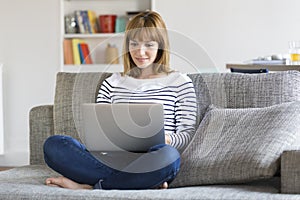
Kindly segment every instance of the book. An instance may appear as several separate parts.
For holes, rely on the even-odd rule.
[[[84,27],[84,32],[82,33],[92,33],[91,27],[90,25],[90,21],[88,17],[88,11],[86,10],[81,10],[80,12],[82,19],[82,23]]]
[[[81,11],[79,10],[75,10],[77,11],[73,11],[75,12],[75,16],[79,32],[80,33],[86,33],[85,27],[83,23],[83,18],[81,14]]]
[[[72,40],[70,39],[64,39],[63,43],[64,59],[64,64],[68,65],[69,64],[74,64],[73,53]]]
[[[83,64],[93,64],[90,53],[89,48],[87,43],[80,43],[78,44],[79,46],[79,50],[81,62]]]
[[[88,17],[90,24],[92,34],[93,33],[98,33],[98,30],[97,17],[95,12],[91,10],[86,11],[88,12]]]
[[[81,64],[80,55],[78,44],[83,43],[84,43],[84,40],[78,39],[74,38],[76,39],[72,39],[73,57],[74,63],[75,65],[79,65]]]

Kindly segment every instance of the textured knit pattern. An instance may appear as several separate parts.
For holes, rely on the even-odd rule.
[[[281,159],[281,186],[282,184],[281,191],[283,193],[300,194],[300,146],[298,146],[297,149],[289,150],[283,152]]]
[[[0,172],[0,199],[3,200],[143,200],[141,199],[151,200],[224,200],[300,200],[300,195],[296,195],[280,194],[279,188],[280,184],[280,180],[277,178],[244,184],[234,185],[219,185],[203,186],[175,188],[164,190],[159,190],[155,189],[151,190],[71,190],[55,187],[49,187],[44,184],[45,179],[50,176],[58,176],[58,174],[44,166],[27,166],[14,169],[8,171]]]
[[[135,104],[148,103],[157,103],[163,105],[164,113],[164,125],[165,133],[171,136],[171,145],[181,150],[188,144],[194,133],[196,117],[196,101],[194,87],[189,77],[175,72],[165,77],[154,79],[137,79],[127,76],[122,76],[118,73],[116,73],[104,81],[99,91],[97,99],[97,103],[112,103],[116,104],[121,103],[131,103]]]
[[[30,122],[29,120],[30,134],[30,147],[30,164],[39,164],[44,163],[43,156],[43,151],[42,151],[45,140],[54,133],[53,112],[53,105],[44,106],[46,105],[42,106],[37,106],[31,109],[29,114]]]
[[[280,183],[280,177],[276,177],[269,180],[262,180],[256,183],[250,183],[230,185],[218,185],[187,187],[173,189],[163,190],[120,191],[116,190],[102,191],[86,191],[80,190],[71,192],[68,190],[60,188],[48,187],[44,185],[45,178],[57,174],[45,167],[29,166],[15,169],[8,171],[0,172],[0,199],[75,199],[116,199],[120,200],[135,199],[200,199],[248,199],[273,200],[300,199],[300,195],[296,195],[280,194],[280,187],[296,189],[294,187],[300,184],[297,179],[296,174],[300,171],[299,164],[295,164],[295,157],[299,157],[299,152],[292,152],[293,155],[284,159],[284,165],[287,166],[287,173],[282,172],[282,178]],[[240,108],[247,107],[263,107],[291,101],[300,100],[300,73],[296,71],[252,75],[228,73],[191,74],[188,76],[192,79],[195,89],[198,108],[197,118],[199,124],[205,113],[207,108],[211,103],[220,107]],[[90,103],[94,101],[98,93],[98,89],[106,77],[111,74],[105,73],[81,73],[75,74],[62,72],[57,75],[56,89],[53,116],[51,106],[42,106],[39,108],[33,108],[30,117],[30,157],[31,163],[38,163],[43,164],[42,147],[42,143],[50,133],[55,128],[57,134],[62,133],[67,133],[77,135],[74,120],[77,119],[79,114],[73,114],[73,108],[78,111],[81,103]],[[188,155],[186,159],[193,159],[194,155]],[[175,180],[180,182],[182,176],[178,176]],[[81,91],[80,95],[74,94],[74,91]],[[80,75],[80,81],[74,80]],[[99,82],[97,86],[94,85],[95,82]],[[195,174],[198,172],[189,171]],[[180,169],[184,170],[184,166]]]
[[[207,184],[240,183],[265,178],[273,177],[279,168],[279,159],[283,151],[295,142],[296,138],[300,137],[300,101],[290,102],[262,108],[229,109],[210,107],[207,113],[201,123],[191,143],[182,154],[182,160],[181,171],[172,186],[178,186],[196,185]]]
[[[281,72],[262,74],[250,74],[228,73],[214,73],[200,74],[198,73],[189,75],[194,84],[198,103],[198,112],[197,114],[198,118],[197,123],[198,125],[205,113],[208,106],[213,104],[219,107],[230,108],[247,108],[264,107],[282,103],[285,102],[300,100],[300,80],[298,71],[284,71],[286,72]]]
[[[76,78],[76,74],[74,73],[70,73],[66,74],[58,73],[56,79],[56,87],[55,94],[53,111],[54,119],[54,133],[57,134],[65,134],[70,135],[78,139],[78,135],[75,126],[73,116],[72,107],[72,103],[73,89]]]
[[[110,73],[65,73],[61,72],[57,74],[56,85],[56,89],[54,103],[54,109],[53,113],[54,117],[54,134],[64,134],[69,135],[77,139],[81,140],[81,129],[82,131],[81,122],[81,103],[94,103],[100,86],[104,79],[111,75]]]

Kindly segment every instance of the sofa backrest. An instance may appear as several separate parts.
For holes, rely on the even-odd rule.
[[[264,107],[291,101],[300,100],[300,72],[296,71],[287,71],[282,72],[263,74],[249,74],[227,73],[205,73],[189,74],[194,84],[197,97],[198,111],[197,126],[203,117],[208,106],[212,104],[220,107],[229,108]],[[54,134],[68,134],[80,140],[81,131],[80,123],[81,121],[80,106],[83,103],[90,103],[95,101],[99,88],[104,79],[110,76],[112,73],[102,73],[98,72],[92,73],[73,73],[59,72],[57,75],[53,116],[54,114]]]
[[[80,111],[80,105],[83,103],[90,103],[95,102],[98,91],[103,80],[111,75],[111,73],[74,73],[58,72],[56,82],[56,87],[53,111],[54,125],[54,134],[64,134],[72,136],[80,140],[80,121],[81,116]]]
[[[224,108],[244,108],[265,107],[286,102],[300,100],[300,71],[282,71],[282,72],[259,74],[224,73],[191,74],[190,76],[194,83],[198,105],[198,124],[204,116],[207,107],[211,104]]]

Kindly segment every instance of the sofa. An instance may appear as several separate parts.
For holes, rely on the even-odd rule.
[[[190,144],[182,154],[181,169],[176,179],[170,184],[170,188],[161,190],[154,189],[144,190],[72,190],[56,187],[45,186],[44,182],[47,177],[60,175],[47,167],[43,160],[43,144],[46,138],[55,134],[65,134],[70,135],[80,140],[81,130],[80,123],[81,119],[80,104],[94,102],[99,88],[103,80],[111,75],[110,73],[93,72],[83,73],[75,73],[59,72],[56,77],[54,105],[39,105],[32,108],[29,113],[30,147],[30,165],[18,167],[5,171],[0,172],[0,199],[50,199],[77,199],[114,199],[118,200],[149,199],[246,199],[279,199],[300,199],[300,151],[298,138],[300,138],[300,114],[299,110],[300,92],[300,71],[286,71],[277,73],[257,74],[223,73],[202,73],[188,74],[194,83],[198,104],[196,131]]]

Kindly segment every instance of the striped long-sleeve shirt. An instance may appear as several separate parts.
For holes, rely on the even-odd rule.
[[[115,73],[104,81],[101,86],[96,101],[98,103],[159,103],[163,105],[164,111],[164,123],[165,133],[169,135],[171,139],[171,145],[181,151],[187,146],[194,132],[194,127],[196,120],[196,97],[194,88],[191,79],[187,76],[177,72],[174,72],[165,77],[150,79],[138,79],[127,76],[123,76],[119,73]]]

